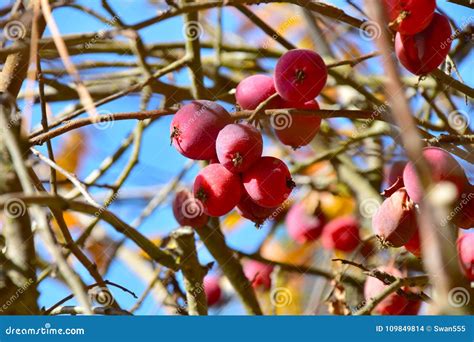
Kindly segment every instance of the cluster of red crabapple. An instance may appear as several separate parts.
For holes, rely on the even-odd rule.
[[[205,225],[208,216],[218,217],[227,214],[236,206],[241,215],[260,225],[287,199],[295,185],[288,168],[284,162],[277,158],[263,155],[263,140],[260,131],[249,123],[235,123],[231,115],[221,106],[215,102],[203,100],[195,100],[179,109],[173,118],[170,129],[172,143],[181,154],[193,160],[209,160],[210,164],[200,171],[194,182],[193,195],[185,191],[179,193],[175,200],[174,211],[179,223],[194,226]],[[253,75],[241,81],[236,90],[236,101],[241,109],[255,111],[259,105],[265,101],[266,108],[271,109],[279,108],[320,109],[314,98],[322,91],[327,79],[327,68],[321,57],[311,50],[298,49],[286,52],[277,62],[274,78],[264,75]],[[276,134],[282,142],[295,148],[308,144],[320,129],[321,117],[294,114],[286,127],[276,127]]]
[[[452,39],[452,33],[449,21],[447,17],[441,14],[435,12],[436,4],[436,0],[419,0],[401,1],[385,0],[385,6],[387,10],[389,19],[391,21],[390,26],[397,31],[395,39],[395,48],[396,54],[399,60],[404,67],[415,75],[425,75],[436,69],[446,58],[450,50]]]
[[[185,190],[178,192],[173,204],[174,215],[180,224],[198,227],[207,224],[208,216],[222,216],[236,207],[241,215],[260,225],[285,201],[294,186],[289,170],[281,160],[273,157],[262,157],[263,141],[260,132],[249,123],[236,123],[225,109],[212,101],[194,101],[180,109],[171,123],[171,136],[175,147],[186,157],[198,160],[208,160],[212,163],[200,171],[194,183],[194,195]],[[289,51],[281,57],[276,66],[274,78],[264,75],[254,75],[243,80],[236,89],[236,102],[243,110],[255,110],[266,100],[266,109],[289,108],[317,110],[319,106],[315,99],[327,81],[326,65],[318,54],[309,50],[298,49]],[[396,29],[395,48],[397,57],[407,70],[417,75],[424,75],[436,69],[446,58],[451,44],[451,29],[447,18],[435,12],[436,0],[399,1],[385,0],[392,27]],[[372,227],[383,245],[391,247],[404,247],[417,257],[421,257],[420,239],[416,217],[417,204],[421,199],[421,188],[412,164],[403,162],[401,167],[389,179],[390,187],[383,193],[387,197],[372,219]],[[290,238],[301,244],[314,241],[321,236],[323,247],[348,252],[352,251],[361,243],[358,220],[351,216],[335,219],[327,223],[321,211],[303,202],[293,204],[286,216],[285,222]],[[424,148],[423,154],[431,168],[434,182],[449,181],[457,187],[459,204],[473,189],[460,165],[448,152],[436,147]],[[307,145],[319,131],[321,120],[318,116],[292,115],[288,125],[281,127],[274,125],[276,135],[283,144],[296,148]],[[393,293],[377,305],[375,312],[382,314],[417,314],[421,300],[411,300],[397,293]],[[243,267],[253,286],[269,290],[273,266],[250,260]],[[474,280],[473,261],[474,234],[463,234],[458,240],[458,253],[462,268],[469,280]],[[469,198],[464,208],[452,218],[457,227],[468,229],[474,225],[474,201]],[[205,279],[205,289],[209,306],[218,303],[222,295],[217,276],[210,276]],[[378,279],[369,276],[364,288],[366,300],[375,297],[385,289],[386,285]],[[378,269],[397,277],[403,277],[402,273],[392,265]]]

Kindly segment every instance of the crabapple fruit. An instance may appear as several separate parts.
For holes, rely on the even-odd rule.
[[[417,257],[421,257],[421,247],[420,234],[418,229],[416,229],[416,230],[408,242],[404,244],[405,249]]]
[[[284,162],[277,158],[268,156],[266,156],[261,158],[256,162],[246,171],[242,175],[242,179],[245,189],[252,200],[259,205],[264,207],[271,208],[277,207],[285,201],[288,197],[295,185],[292,179],[288,168]]]
[[[292,239],[301,244],[314,241],[320,237],[325,223],[325,217],[319,209],[313,210],[313,212],[308,212],[308,209],[303,202],[295,203],[289,210],[285,220],[285,224],[289,235]]]
[[[253,110],[257,108],[259,104],[267,99],[267,98],[276,93],[273,78],[269,76],[265,75],[257,74],[258,75],[253,75],[246,78],[241,81],[236,88],[236,92],[235,95],[237,104],[244,110]],[[271,102],[267,108],[273,108]]]
[[[428,147],[423,149],[422,153],[429,167],[431,173],[432,181],[436,183],[438,182],[445,181],[453,183],[456,187],[460,196],[469,183],[463,169],[457,161],[446,151],[437,147]],[[422,189],[414,168],[413,163],[409,162],[405,168],[403,175],[403,178],[407,193],[415,203],[419,203],[422,198]]]
[[[326,83],[328,74],[326,65],[320,55],[312,50],[304,49],[295,49],[287,52],[280,57],[276,65],[274,78],[275,82],[275,86],[278,93],[284,100],[293,102],[302,103],[312,100],[321,92]]]
[[[322,236],[322,243],[323,247],[330,250],[334,249],[346,252],[352,251],[360,244],[359,228],[359,224],[356,218],[352,216],[346,216],[334,219],[329,222],[323,227]]]
[[[448,19],[444,16],[435,12],[431,22],[423,31],[413,35],[405,35],[397,33],[395,39],[395,48],[396,54],[402,65],[408,70],[416,75],[423,75],[429,73],[437,68],[445,59],[449,52],[453,38],[451,37],[452,33]]]
[[[389,198],[385,199],[372,218],[372,225],[373,229],[384,245],[387,245],[393,247],[400,247],[407,243],[413,235],[417,229],[416,214],[416,209],[414,204],[407,195],[405,188],[401,188],[394,192]]]
[[[387,11],[390,22],[394,23],[394,29],[402,34],[409,35],[413,35],[425,29],[431,23],[436,6],[436,0],[385,0],[385,7]]]
[[[416,300],[408,299],[408,301],[405,307],[400,313],[400,315],[417,315],[420,309],[422,302],[421,300]]]
[[[222,294],[222,291],[219,283],[219,279],[217,276],[209,275],[211,276],[206,276],[204,279],[204,291],[206,295],[207,300],[207,304],[209,307],[213,306],[219,302],[221,298]]]
[[[295,114],[288,120],[288,124],[283,127],[275,127],[275,133],[279,140],[284,144],[290,146],[294,149],[307,145],[312,141],[319,131],[321,123],[321,119],[320,116]],[[281,108],[292,108],[306,110],[319,110],[320,108],[318,104],[314,99],[303,104],[300,104],[287,101],[281,100]]]
[[[209,218],[205,213],[204,215],[203,204],[199,200],[194,197],[192,193],[187,190],[182,190],[177,192],[173,201],[172,206],[173,213],[176,220],[181,226],[201,227],[207,224]]]
[[[405,167],[407,163],[406,161],[396,161],[386,169],[385,176],[387,186],[390,186],[397,182],[397,181],[400,177],[402,180],[400,186],[403,187],[403,172]]]
[[[216,151],[219,162],[230,171],[234,173],[240,173],[246,170],[256,161],[260,158],[263,150],[263,141],[261,133],[253,126],[247,123],[243,123],[239,124],[229,124],[220,131],[217,137],[216,144]]]
[[[216,154],[215,149],[215,141],[220,130],[232,122],[232,118],[228,112],[221,106],[215,102],[204,100],[195,100],[179,109],[173,117],[170,128],[171,140],[176,149],[183,155],[188,158],[196,160],[207,160],[215,158]]]
[[[457,241],[457,248],[460,262],[463,270],[466,276],[470,281],[474,281],[474,233],[466,233],[459,237]]]
[[[246,192],[243,188],[241,199],[237,206],[237,210],[241,216],[255,223],[256,227],[260,227],[268,217],[270,217],[277,209],[277,207],[267,208],[261,206],[254,202]]]
[[[273,271],[273,266],[266,264],[254,260],[250,260],[245,262],[243,268],[245,276],[248,278],[254,288],[261,288],[265,290],[269,290],[271,286],[271,274]]]
[[[408,304],[408,299],[395,292],[389,295],[385,298],[375,307],[374,311],[379,314],[386,315],[400,315],[404,311]],[[382,281],[377,278],[369,276],[365,283],[364,289],[364,293],[366,300],[370,300],[376,297],[382,293],[388,285],[384,284]],[[402,277],[401,272],[397,269],[393,267],[386,266],[384,267],[379,267],[378,270],[392,275],[393,276],[398,278]]]
[[[239,176],[232,173],[220,164],[210,164],[201,170],[197,176],[194,183],[194,196],[202,202],[204,209],[204,213],[210,216],[221,216],[228,213],[237,205],[240,200],[241,194],[241,184]]]

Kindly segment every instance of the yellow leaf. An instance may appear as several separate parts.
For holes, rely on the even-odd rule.
[[[230,231],[236,229],[241,222],[242,224],[242,218],[238,213],[237,211],[233,211],[230,213],[223,219],[222,224],[222,228],[225,230]]]

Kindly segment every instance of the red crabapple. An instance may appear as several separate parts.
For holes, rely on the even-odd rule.
[[[204,280],[204,291],[206,295],[207,300],[207,304],[209,307],[213,306],[219,302],[221,298],[222,294],[222,291],[219,282],[219,278],[216,276],[211,276],[213,275],[209,276],[206,276]]]
[[[275,127],[275,133],[278,138],[283,144],[288,145],[295,149],[309,144],[319,131],[321,123],[321,119],[319,116],[311,115],[300,115],[296,114],[291,116],[288,120],[288,124],[283,127]],[[314,100],[309,101],[303,104],[300,104],[281,100],[281,108],[292,108],[306,110],[319,110],[320,108],[318,103]]]
[[[232,118],[224,108],[215,102],[204,100],[195,100],[179,109],[172,119],[170,130],[172,143],[181,154],[188,158],[198,160],[206,160],[215,158],[215,141],[220,130],[233,121]]]
[[[421,247],[420,234],[418,229],[417,229],[408,242],[404,244],[405,249],[417,257],[421,257]]]
[[[295,49],[287,52],[280,57],[275,68],[275,87],[280,96],[287,101],[296,102],[301,104],[314,99],[322,90],[326,83],[328,74],[326,65],[320,55],[311,50],[305,49]]]
[[[431,23],[436,6],[436,0],[385,0],[385,8],[387,9],[389,21],[395,23],[394,29],[402,34],[409,35],[413,35],[425,29]],[[395,22],[400,16],[400,22]]]
[[[348,252],[352,251],[360,244],[359,229],[359,224],[356,218],[352,216],[348,216],[344,217],[340,217],[332,220],[323,227],[322,236],[322,244],[324,248],[331,250],[333,249]]]
[[[245,275],[249,280],[254,288],[261,288],[265,290],[269,290],[271,286],[271,274],[273,271],[273,266],[256,261],[252,260],[248,260],[250,261],[245,262],[243,267]]]
[[[269,76],[265,75],[257,74],[248,77],[242,80],[237,86],[235,95],[237,104],[244,110],[253,110],[257,108],[259,104],[267,99],[267,98],[276,93],[273,78]],[[273,106],[271,104],[266,108],[270,108]]]
[[[433,182],[447,181],[452,183],[457,187],[459,195],[460,196],[469,183],[463,169],[455,159],[446,151],[437,147],[428,147],[423,149],[423,155],[430,169]],[[410,161],[405,168],[403,175],[404,183],[408,194],[415,203],[419,203],[422,198],[422,189],[413,165]]]
[[[246,170],[256,161],[260,158],[263,150],[263,141],[261,133],[253,126],[247,123],[243,123],[239,124],[229,124],[220,131],[217,137],[216,144],[216,151],[219,162],[229,170],[234,173],[240,173]]]
[[[375,307],[374,311],[379,314],[384,315],[400,315],[404,311],[408,304],[408,299],[394,292],[389,295],[385,298]],[[370,300],[376,297],[382,293],[388,285],[385,284],[380,280],[374,277],[369,276],[365,282],[364,291],[365,299]],[[403,277],[401,273],[398,269],[391,267],[386,266],[378,268],[379,271],[385,272],[393,276],[398,278]]]
[[[240,200],[241,194],[241,184],[239,176],[232,173],[220,164],[210,164],[201,170],[197,176],[194,183],[194,196],[202,202],[204,207],[204,211],[207,215],[217,217],[228,213],[237,205]]]
[[[204,212],[203,208],[203,204],[191,194],[188,190],[182,190],[177,192],[173,201],[172,206],[173,213],[176,220],[181,226],[201,227],[207,224],[209,218]]]
[[[325,223],[325,218],[322,212],[318,209],[310,213],[304,203],[300,202],[301,203],[295,203],[289,210],[285,220],[285,224],[289,235],[292,239],[301,244],[314,241],[320,237]]]
[[[269,208],[263,207],[254,202],[246,192],[243,188],[241,199],[237,206],[237,210],[241,216],[255,223],[256,227],[260,227],[264,222],[268,218],[274,213],[275,213],[278,208],[276,207]]]
[[[451,38],[452,31],[448,19],[444,16],[438,13],[434,13],[433,19],[427,28],[420,32],[414,35],[403,35],[397,32],[395,40],[395,48],[396,54],[402,65],[411,72],[416,75],[423,75],[431,72],[437,68],[445,59],[449,52],[451,46],[452,36]]]
[[[474,233],[466,233],[459,237],[457,243],[458,254],[461,265],[464,272],[466,276],[470,281],[474,281]]]
[[[408,301],[405,307],[400,314],[401,315],[417,315],[420,309],[422,302],[421,300],[416,300],[408,299]]]
[[[261,158],[256,162],[242,175],[242,179],[245,189],[252,200],[261,206],[269,208],[277,207],[283,203],[288,197],[295,185],[292,179],[288,168],[284,162],[277,158],[268,156],[266,156]]]
[[[407,195],[405,188],[401,188],[393,193],[389,198],[385,199],[372,218],[372,226],[374,231],[383,243],[392,247],[400,247],[407,243],[413,235],[417,229],[416,214],[416,209],[414,204]]]
[[[389,186],[393,185],[400,177],[402,180],[400,186],[403,187],[403,172],[405,167],[407,163],[406,161],[396,161],[388,167],[385,173],[386,184]]]

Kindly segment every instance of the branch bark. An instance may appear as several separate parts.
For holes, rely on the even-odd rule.
[[[176,243],[178,255],[179,255],[178,262],[184,278],[184,283],[186,291],[187,306],[189,315],[207,315],[207,300],[203,284],[204,277],[207,273],[207,268],[201,265],[199,262],[195,246],[194,233],[191,227],[181,227],[170,234]]]

